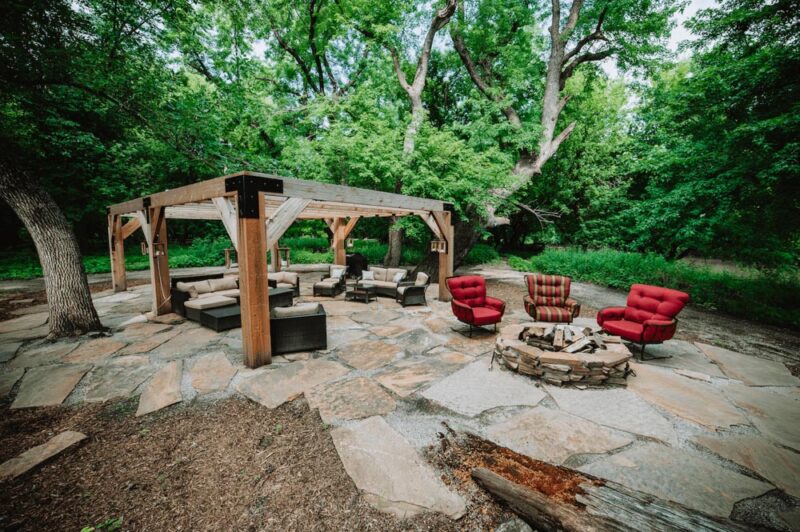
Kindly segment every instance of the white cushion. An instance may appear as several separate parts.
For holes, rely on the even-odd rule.
[[[315,283],[314,287],[315,286],[320,286],[331,287],[336,286],[339,282],[338,280],[330,279],[326,279]]]
[[[285,272],[281,271],[283,272],[278,272],[269,274],[269,278],[275,281],[280,285],[280,283],[287,283],[291,285],[297,284],[298,276],[297,272]]]
[[[324,279],[320,282],[336,284],[340,282],[340,279],[332,278],[333,277],[329,277]]]
[[[387,269],[383,268],[375,267],[371,267],[370,270],[374,272],[374,280],[381,281],[386,281]]]
[[[238,287],[237,283],[235,278],[230,277],[226,278],[222,278],[218,279],[211,279],[207,281],[213,292],[219,292],[225,290],[237,289]]]
[[[373,271],[365,270],[363,271],[362,272],[362,280],[366,281],[367,280],[375,280],[374,273]]]
[[[401,272],[396,272],[398,273],[395,273],[392,279],[392,282],[397,283],[401,282],[404,277],[405,277],[405,273]]]
[[[204,310],[226,306],[237,303],[235,299],[229,297],[218,295],[213,295],[215,296],[201,298],[190,300],[185,303],[185,307],[186,307],[198,310]]]
[[[392,288],[396,287],[396,283],[395,283],[388,281],[370,281],[368,284],[372,286],[387,288]]]
[[[406,288],[409,288],[406,286],[402,286],[397,288],[397,293],[401,295],[405,292]]]
[[[276,282],[276,287],[289,288],[294,288],[295,285],[291,283],[282,282],[278,282],[277,284]]]
[[[422,272],[418,272],[415,282],[416,287],[417,286],[424,286],[427,282],[429,278],[429,277],[426,273]]]
[[[330,267],[330,277],[333,278],[338,279],[342,277],[345,271],[345,266],[337,265],[333,265],[331,266]]]
[[[228,290],[223,290],[215,292],[214,293],[213,295],[219,295],[229,297],[239,297],[240,295],[240,290],[238,289],[230,289]]]
[[[272,309],[272,315],[277,318],[290,317],[297,317],[313,315],[317,313],[320,305],[317,303],[304,303],[289,307],[277,307]]]
[[[385,280],[395,282],[400,282],[407,274],[407,270],[400,268],[388,268]],[[399,280],[395,281],[397,274],[402,274]]]

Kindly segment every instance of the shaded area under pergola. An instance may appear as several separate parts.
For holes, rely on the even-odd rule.
[[[442,201],[252,172],[239,172],[115,204],[108,207],[109,240],[114,291],[126,291],[124,240],[141,228],[147,243],[153,292],[153,314],[158,315],[171,312],[166,219],[221,220],[238,254],[242,337],[246,365],[257,367],[271,362],[271,345],[269,315],[267,250],[272,250],[273,270],[279,271],[280,257],[277,251],[278,241],[296,219],[324,219],[333,233],[334,263],[345,265],[345,241],[361,217],[420,216],[438,239],[439,265],[439,300],[449,300],[445,279],[453,273],[453,244],[452,205]]]

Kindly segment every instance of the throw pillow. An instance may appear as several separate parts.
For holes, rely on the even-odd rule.
[[[362,272],[362,280],[368,280],[373,281],[375,280],[374,276],[374,272],[366,270]]]
[[[336,279],[340,279],[345,271],[342,269],[331,269],[331,278]]]
[[[394,281],[392,282],[397,283],[401,282],[404,277],[405,277],[405,273],[403,272],[398,272],[394,275],[393,280]]]
[[[429,278],[427,274],[423,272],[419,272],[416,277],[415,284],[417,286],[423,286],[427,283],[428,279]]]

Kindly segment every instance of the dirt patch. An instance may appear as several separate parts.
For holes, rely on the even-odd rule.
[[[0,486],[4,496],[0,502],[0,528],[18,530],[75,530],[121,518],[123,530],[429,530],[492,529],[510,515],[491,500],[470,501],[467,514],[457,523],[440,514],[424,514],[402,521],[370,507],[346,474],[325,425],[302,398],[272,410],[243,399],[233,398],[224,401],[180,406],[140,419],[133,417],[137,400],[70,408],[48,408],[11,411],[4,407],[0,421],[0,460],[5,460],[67,428],[88,434],[86,442],[32,472]]]
[[[18,317],[13,311],[47,303],[46,291],[42,290],[33,292],[27,291],[23,291],[4,293],[3,298],[0,302],[0,321],[8,320]],[[112,281],[105,281],[90,284],[90,293],[98,293],[112,288]],[[129,288],[146,284],[150,284],[150,279],[129,279],[127,283]]]
[[[440,445],[429,447],[429,459],[438,466],[443,469],[465,490],[480,489],[471,477],[474,468],[485,468],[513,482],[543,494],[555,501],[581,507],[576,500],[576,495],[583,493],[580,484],[590,482],[601,484],[598,480],[591,479],[575,471],[530,458],[471,434],[459,434],[446,427],[447,436],[442,433]]]

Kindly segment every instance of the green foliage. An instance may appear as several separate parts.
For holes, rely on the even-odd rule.
[[[111,518],[97,525],[93,526],[87,526],[82,528],[80,532],[111,532],[123,529],[122,528],[123,518],[119,517],[117,518]]]
[[[466,265],[471,265],[490,264],[494,262],[498,262],[500,260],[500,256],[496,249],[484,243],[478,243],[470,249],[463,262]]]
[[[527,260],[513,256],[509,258],[509,265],[520,271],[567,275],[578,281],[590,282],[627,291],[633,283],[651,284],[681,290],[690,293],[692,304],[767,323],[795,328],[800,326],[800,279],[795,275],[785,275],[753,273],[732,274],[689,265],[680,261],[670,261],[658,255],[620,252],[611,250],[583,251],[572,249],[548,250]]]

